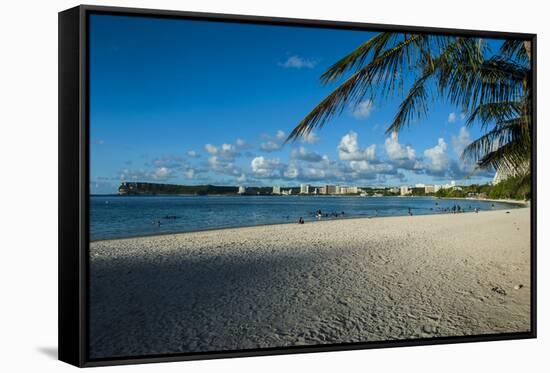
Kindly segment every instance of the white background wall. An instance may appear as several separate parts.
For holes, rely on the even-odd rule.
[[[56,360],[57,332],[57,12],[79,4],[75,1],[7,1],[2,2],[0,29],[0,306],[0,370],[4,372],[35,371],[68,371],[74,368]],[[176,1],[162,0],[90,1],[94,4],[257,15],[339,20],[379,23],[496,30],[539,33],[538,67],[539,231],[538,242],[539,268],[539,339],[533,340],[480,343],[269,357],[117,367],[110,370],[141,372],[150,371],[225,372],[336,371],[363,371],[452,372],[475,371],[515,372],[542,371],[542,365],[550,366],[548,356],[550,331],[548,319],[549,245],[548,223],[550,216],[548,168],[550,162],[548,112],[544,104],[549,102],[549,82],[550,21],[542,0],[506,0],[492,1],[470,0],[441,1],[409,0],[375,1],[361,0],[318,1],[280,0],[198,0]]]

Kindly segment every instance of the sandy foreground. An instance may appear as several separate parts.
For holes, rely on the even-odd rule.
[[[340,220],[288,225],[275,225],[94,242],[90,246],[90,352],[92,358],[338,343],[530,331],[530,209],[522,208],[478,213]]]

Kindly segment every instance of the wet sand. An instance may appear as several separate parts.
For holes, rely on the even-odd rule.
[[[92,242],[90,249],[90,353],[92,358],[324,344],[530,331],[530,209],[524,208],[476,213],[337,220],[293,225],[274,225]]]

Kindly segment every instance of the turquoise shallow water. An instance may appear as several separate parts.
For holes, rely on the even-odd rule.
[[[358,217],[391,216],[407,215],[410,210],[413,215],[447,213],[453,206],[458,205],[465,211],[499,209],[509,209],[518,207],[510,204],[494,202],[467,200],[437,199],[430,197],[370,197],[316,196],[92,196],[90,207],[90,240],[96,240],[193,231],[221,228],[296,222],[301,216],[306,222],[317,220],[316,213],[321,210],[324,219],[336,219]]]

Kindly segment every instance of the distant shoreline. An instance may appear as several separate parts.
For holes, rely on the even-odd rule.
[[[321,194],[301,194],[285,195],[263,194],[256,195],[254,194],[208,194],[204,195],[190,194],[138,194],[130,195],[108,194],[90,194],[90,197],[205,197],[212,196],[219,197],[223,196],[232,197],[239,197],[243,196],[248,197],[324,197],[354,197],[371,199],[386,198],[426,198],[452,200],[466,200],[503,203],[516,204],[528,206],[530,205],[530,200],[495,199],[468,197],[438,197],[433,195],[417,196],[403,196],[399,195],[385,196],[363,196],[352,194],[331,194],[327,195]]]

